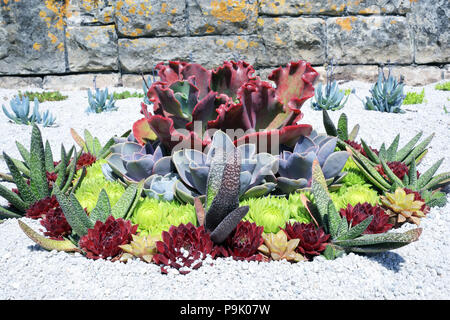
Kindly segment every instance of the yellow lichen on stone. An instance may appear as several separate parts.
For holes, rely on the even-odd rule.
[[[230,49],[233,49],[234,47],[234,41],[230,40],[226,42],[226,46]]]
[[[257,19],[257,24],[262,27],[264,24],[264,19],[260,18]]]
[[[358,19],[355,17],[348,17],[346,18],[338,18],[337,17],[336,22],[341,28],[341,29],[346,31],[350,31],[354,28],[351,26],[351,22],[352,23]]]
[[[161,6],[161,13],[166,13],[167,7],[167,3],[162,3]]]
[[[63,52],[64,50],[64,44],[60,42],[57,47],[60,52]]]
[[[210,2],[212,10],[211,10],[210,14],[216,18],[221,21],[236,22],[240,22],[244,21],[249,18],[246,13],[248,11],[255,12],[257,9],[257,4],[256,2],[252,4],[244,0],[214,0]]]
[[[204,32],[208,33],[212,33],[216,30],[215,29],[214,27],[207,24],[204,26],[206,27],[206,31]]]
[[[34,43],[33,45],[33,49],[37,51],[39,51],[42,45],[38,43]]]
[[[58,39],[55,35],[50,32],[48,32],[48,36],[51,40],[51,44],[52,42],[53,44],[57,42],[58,40]]]
[[[250,41],[249,44],[250,47],[253,48],[258,46],[258,43],[254,41]]]
[[[247,49],[249,44],[248,43],[245,39],[243,39],[240,37],[238,37],[238,41],[236,45],[236,48],[242,50],[243,50]]]

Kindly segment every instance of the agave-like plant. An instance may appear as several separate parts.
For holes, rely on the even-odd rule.
[[[274,175],[278,169],[278,161],[276,157],[268,153],[256,153],[256,146],[253,144],[245,144],[235,147],[232,140],[223,132],[219,130],[215,132],[212,142],[206,154],[194,149],[186,149],[175,152],[172,157],[173,162],[180,177],[180,181],[176,182],[175,187],[175,192],[178,199],[183,202],[189,203],[193,203],[195,197],[199,197],[203,201],[207,191],[207,182],[212,163],[217,152],[223,150],[226,152],[231,152],[236,149],[240,154],[240,182],[239,195],[241,199],[266,195],[275,189],[275,179]]]
[[[16,96],[11,99],[10,104],[11,109],[14,114],[8,111],[4,105],[2,105],[3,112],[9,119],[18,124],[25,124],[27,125],[36,123],[41,124],[45,127],[49,127],[55,124],[56,117],[55,117],[47,110],[42,114],[40,113],[39,108],[39,101],[35,96],[34,101],[34,107],[32,112],[30,116],[30,102],[27,96],[20,97]]]
[[[322,110],[329,110],[334,111],[342,109],[346,103],[350,95],[346,95],[344,91],[339,89],[336,80],[333,80],[333,64],[331,63],[327,69],[327,77],[326,84],[324,90],[322,90],[322,83],[319,83],[315,91],[315,99],[311,104],[312,108],[317,111]],[[344,96],[346,96],[345,100],[343,102]]]
[[[334,188],[338,188],[340,182],[346,173],[341,172],[350,154],[345,151],[335,151],[337,138],[321,134],[320,135],[313,131],[309,137],[300,137],[292,152],[288,151],[283,151],[280,156],[279,165],[279,170],[277,176],[277,189],[285,194],[289,194],[301,190],[309,189],[311,185],[312,171],[312,165],[314,161],[318,161],[324,173],[328,185],[334,185]]]
[[[129,218],[139,200],[142,189],[142,182],[139,186],[132,185],[127,188],[117,203],[111,208],[108,196],[104,190],[100,193],[97,204],[88,216],[86,212],[73,194],[66,196],[57,186],[54,188],[56,197],[61,207],[65,217],[72,230],[71,234],[61,240],[49,239],[39,234],[22,221],[18,220],[19,225],[27,236],[46,250],[52,250],[70,252],[84,252],[90,257],[95,259],[100,256],[98,252],[92,252],[93,246],[98,251],[107,253],[120,251],[119,245],[124,245],[128,243],[115,243],[114,241],[124,229],[130,229],[131,223],[125,219]],[[104,224],[109,224],[110,228],[119,227],[118,232],[103,236],[98,232],[108,232],[108,228],[105,229]],[[135,234],[137,229],[137,225],[132,228]],[[129,234],[129,240],[131,240],[131,234]],[[110,247],[112,243],[115,247]]]
[[[304,196],[302,198],[303,203],[307,207],[316,226],[323,228],[326,233],[331,235],[331,242],[324,251],[324,256],[329,259],[333,259],[345,252],[359,252],[363,253],[378,252],[382,252],[398,248],[417,240],[422,232],[421,228],[414,229],[401,233],[389,233],[363,234],[373,219],[373,215],[368,217],[358,224],[352,226],[347,220],[345,216],[341,217],[334,205],[331,199],[324,176],[317,161],[313,165],[312,191],[314,195],[314,204]]]
[[[338,120],[337,126],[333,123],[327,111],[328,110],[323,110],[323,124],[327,135],[336,137],[338,138],[337,145],[341,151],[346,149],[346,144],[343,142],[350,141],[356,141],[355,140],[360,128],[359,124],[355,125],[349,133],[348,128],[348,118],[345,113],[341,113]]]
[[[108,94],[108,89],[102,90],[95,88],[95,97],[89,88],[88,90],[88,100],[89,104],[86,110],[87,113],[100,113],[104,111],[114,111],[119,108],[115,105],[115,100],[112,94],[107,102]]]
[[[381,66],[379,73],[377,82],[370,91],[371,95],[370,97],[366,97],[366,101],[364,104],[364,108],[367,110],[373,110],[382,112],[397,113],[403,113],[406,112],[400,108],[406,95],[404,95],[403,90],[404,85],[396,80],[391,74],[391,70],[389,67],[388,77],[386,78],[383,71],[383,69]]]
[[[31,136],[31,146],[29,152],[20,142],[15,142],[24,161],[13,159],[4,152],[3,156],[10,173],[10,175],[6,174],[2,174],[3,177],[7,177],[9,181],[15,184],[17,188],[17,194],[0,184],[0,196],[4,198],[12,205],[13,209],[0,207],[0,216],[8,218],[21,217],[31,205],[42,199],[51,196],[56,187],[60,188],[63,192],[73,192],[81,183],[85,175],[85,168],[75,184],[73,182],[76,171],[76,165],[78,157],[74,147],[73,146],[67,154],[63,145],[61,145],[61,161],[55,167],[51,147],[47,140],[44,148],[41,132],[35,123],[34,123]],[[48,179],[49,174],[57,176],[50,187]],[[72,153],[73,157],[71,162]]]
[[[313,82],[319,74],[305,61],[291,62],[286,67],[275,69],[268,78],[276,83],[275,87],[255,76],[253,67],[244,61],[227,61],[221,66],[213,70],[207,70],[200,65],[176,61],[172,61],[167,65],[161,63],[156,66],[161,81],[153,83],[147,93],[148,98],[153,104],[153,113],[149,112],[147,104],[142,104],[142,113],[146,116],[133,124],[133,133],[141,145],[149,139],[147,135],[151,129],[165,147],[170,151],[176,147],[193,148],[201,151],[211,143],[213,133],[210,131],[233,129],[232,138],[238,144],[251,142],[257,144],[260,151],[261,143],[267,143],[265,152],[278,147],[278,142],[273,144],[272,140],[277,139],[281,144],[293,145],[300,135],[309,135],[312,129],[310,125],[296,123],[303,117],[300,109],[303,103],[314,94]]]

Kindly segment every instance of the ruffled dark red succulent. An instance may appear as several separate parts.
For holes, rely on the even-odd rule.
[[[67,221],[61,208],[62,207],[58,207],[50,209],[43,218],[40,222],[43,227],[45,227],[46,231],[45,230],[44,235],[56,240],[61,240],[72,232],[72,228]]]
[[[326,249],[330,235],[324,232],[323,228],[318,228],[312,223],[307,224],[303,223],[296,222],[292,224],[288,222],[283,230],[287,234],[288,240],[295,239],[301,239],[296,250],[301,254],[311,260],[313,257],[318,255]]]
[[[227,254],[224,256],[232,256],[236,260],[259,261],[263,261],[265,256],[258,252],[258,248],[262,245],[264,241],[262,235],[264,228],[248,221],[240,221],[237,226],[235,230],[229,235],[226,241],[226,246]]]
[[[46,175],[46,177],[50,190],[52,189],[54,184],[56,181],[58,176],[57,173],[53,172],[48,172],[47,170]]]
[[[426,214],[430,211],[430,207],[427,205],[426,205],[425,201],[419,192],[411,190],[412,189],[404,188],[404,190],[406,194],[410,194],[413,193],[414,195],[414,201],[420,201],[424,202],[423,206],[422,206],[420,211],[421,211],[425,214]]]
[[[209,255],[213,258],[217,255],[218,249],[210,238],[209,233],[205,230],[203,226],[196,227],[192,223],[182,224],[178,226],[171,226],[168,232],[163,230],[162,235],[162,241],[155,242],[158,253],[154,255],[153,259],[156,263],[161,265],[161,272],[168,273],[169,268],[175,268],[182,274],[186,274],[195,269],[199,268],[202,264],[203,260]]]
[[[110,257],[113,258],[122,253],[122,249],[118,246],[128,244],[132,239],[132,235],[136,233],[138,225],[132,225],[130,221],[120,218],[116,219],[112,216],[109,216],[105,222],[98,220],[92,229],[89,229],[87,234],[81,237],[79,244],[80,248],[84,250],[88,258],[93,259],[105,259]]]
[[[259,146],[262,142],[269,152],[272,147],[269,143],[277,138],[277,142],[287,145],[293,145],[301,135],[310,135],[312,126],[296,124],[302,117],[300,110],[303,103],[314,95],[313,83],[318,74],[306,61],[291,62],[286,67],[275,69],[268,78],[276,83],[276,89],[270,84],[253,75],[254,71],[253,67],[244,61],[225,61],[223,65],[213,70],[208,70],[197,64],[172,61],[167,65],[160,63],[156,68],[161,80],[152,84],[146,95],[153,104],[153,114],[147,110],[148,106],[142,103],[141,113],[146,117],[135,122],[133,126],[133,134],[141,144],[153,139],[155,135],[168,150],[181,146],[185,148],[202,149],[210,144],[213,131],[219,129],[223,131],[233,129],[235,134],[232,138],[236,144],[252,142]]]
[[[342,217],[346,217],[347,221],[354,226],[360,223],[366,219],[370,216],[373,216],[372,220],[368,227],[362,234],[375,234],[387,232],[389,230],[394,226],[388,223],[389,221],[389,216],[381,207],[377,205],[373,206],[366,202],[364,203],[357,203],[354,207],[348,203],[347,208],[339,210]]]
[[[96,158],[95,156],[89,153],[82,153],[78,159],[77,161],[76,168],[77,171],[83,168],[84,167],[88,167],[95,163],[97,159]]]
[[[360,143],[357,142],[352,140],[344,140],[344,142],[351,146],[354,149],[359,152],[366,157],[367,157],[367,153],[366,152]],[[376,149],[369,146],[370,150],[374,152],[377,156],[379,153],[380,152]]]
[[[52,197],[46,197],[36,202],[29,207],[26,212],[26,217],[33,219],[35,219],[44,218],[45,216],[50,210],[55,209],[60,207],[60,206],[55,196],[50,196]]]
[[[409,168],[405,163],[398,161],[394,161],[390,162],[386,162],[386,164],[398,178],[402,180],[403,179],[406,174],[407,176],[409,172]],[[382,175],[385,179],[389,181],[390,180],[384,171],[384,170],[381,164],[379,164],[375,166],[375,168],[380,175]],[[417,178],[418,176],[419,178],[420,174],[417,170]]]

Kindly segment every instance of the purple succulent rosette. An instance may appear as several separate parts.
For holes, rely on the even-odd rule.
[[[337,187],[340,182],[346,173],[341,172],[349,156],[346,151],[335,151],[337,141],[336,137],[318,134],[314,130],[310,136],[304,136],[300,137],[292,151],[283,151],[279,157],[279,167],[277,181],[277,189],[283,193],[287,194],[311,188],[312,174],[312,166],[314,161],[318,160],[328,185]]]

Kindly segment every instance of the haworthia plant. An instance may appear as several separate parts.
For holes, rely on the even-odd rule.
[[[109,199],[104,189],[101,191],[96,205],[92,212],[88,215],[73,194],[66,196],[56,185],[54,189],[56,197],[66,219],[72,229],[72,233],[70,239],[56,240],[49,239],[40,235],[22,221],[18,221],[21,228],[26,235],[35,242],[47,250],[53,250],[71,252],[76,251],[80,251],[78,247],[78,240],[83,236],[87,234],[89,229],[92,229],[97,221],[105,222],[108,217],[112,215],[116,218],[127,218],[134,209],[142,191],[143,183],[136,185],[132,185],[127,188],[122,196],[115,205],[111,208]]]
[[[55,167],[53,163],[53,158],[52,151],[48,142],[44,146],[41,133],[37,126],[33,125],[31,137],[31,146],[29,151],[18,142],[16,144],[23,159],[23,161],[11,158],[4,152],[3,157],[9,170],[9,181],[15,184],[18,192],[17,194],[0,184],[0,196],[4,198],[11,204],[13,208],[0,208],[0,217],[21,217],[32,204],[44,198],[53,195],[48,182],[46,172],[58,174],[54,186],[58,187],[65,193],[74,190],[73,180],[76,172],[76,163],[78,158],[76,150],[73,147],[67,154],[63,146],[61,148],[61,163]],[[79,185],[84,177],[83,172],[75,185]],[[72,154],[74,154],[72,161],[69,163]],[[26,180],[29,179],[29,184]]]
[[[343,141],[349,140],[353,141],[355,140],[360,128],[359,124],[357,124],[352,128],[351,132],[348,132],[348,118],[345,113],[341,114],[338,120],[337,126],[333,123],[327,111],[323,109],[323,122],[326,133],[330,136],[334,136],[338,138],[338,142],[337,145],[341,150],[345,150],[346,145]]]
[[[320,169],[320,165],[316,162],[313,166],[313,176],[312,189],[315,203],[313,204],[304,197],[301,199],[313,218],[318,227],[323,227],[325,231],[331,235],[331,242],[324,254],[327,258],[335,258],[345,252],[360,252],[364,253],[371,252],[381,252],[399,248],[419,239],[422,229],[419,228],[402,233],[387,233],[366,235],[362,235],[370,223],[373,217],[371,216],[354,226],[349,225],[345,217],[341,217],[334,205],[329,195],[323,174]]]

